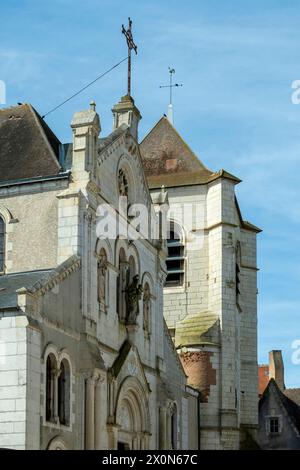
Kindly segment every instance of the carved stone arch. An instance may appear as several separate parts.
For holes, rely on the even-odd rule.
[[[101,249],[104,249],[106,253],[107,259],[108,262],[113,265],[115,261],[114,259],[113,250],[111,244],[109,240],[101,239],[98,238],[96,242],[95,248],[95,252],[94,253],[96,257],[99,257]]]
[[[128,261],[131,255],[132,256],[135,262],[136,270],[136,274],[140,274],[138,275],[141,276],[141,265],[140,260],[139,253],[135,245],[134,244],[130,244],[128,251]]]
[[[117,194],[120,195],[120,190],[119,183],[120,173],[122,172],[126,175],[128,188],[128,203],[131,204],[135,202],[137,198],[136,187],[137,189],[138,183],[137,179],[135,176],[135,172],[133,168],[132,169],[132,164],[131,157],[124,152],[120,157],[117,166],[116,184]]]
[[[11,213],[5,206],[0,204],[0,216],[3,217],[5,224],[9,224],[13,219],[13,217]]]
[[[50,441],[48,445],[47,450],[68,450],[67,446],[60,436],[56,436]]]
[[[42,362],[46,363],[45,362],[47,358],[50,353],[54,355],[58,365],[59,361],[59,354],[57,346],[53,343],[47,343],[42,354]]]
[[[114,250],[114,263],[116,267],[117,268],[118,268],[119,254],[121,248],[123,248],[124,251],[126,256],[126,261],[127,259],[128,245],[128,241],[125,239],[118,237],[116,240]]]
[[[151,294],[153,297],[154,295],[154,282],[152,277],[150,273],[146,271],[145,273],[144,271],[141,281],[142,286],[143,286],[147,283],[148,283],[150,288]]]
[[[168,219],[169,225],[170,228],[172,223],[173,225],[174,223],[174,227],[177,228],[180,233],[181,237],[181,241],[183,245],[186,245],[187,235],[187,230],[179,219],[175,217],[171,217],[173,218]]]
[[[73,361],[71,358],[71,357],[65,348],[63,349],[61,349],[58,354],[58,368],[63,360],[67,360],[69,364],[71,376],[75,372],[74,367]]]
[[[134,433],[150,433],[150,415],[147,395],[140,381],[136,377],[128,376],[121,384],[117,396],[115,410],[115,420],[118,425],[121,417],[121,411],[124,404],[128,406],[133,420],[132,427]]]

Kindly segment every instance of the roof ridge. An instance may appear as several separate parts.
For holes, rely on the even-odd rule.
[[[176,128],[172,125],[168,119],[164,114],[157,122],[144,138],[142,140],[140,143],[141,146],[147,138],[149,138],[152,133],[158,126],[162,121],[166,122],[168,126],[172,129],[183,144],[191,154],[192,156],[198,164],[202,165],[204,170],[210,171],[213,173],[202,161],[187,143]]]
[[[31,104],[28,104],[29,109],[33,116],[36,123],[44,141],[46,144],[50,152],[50,154],[58,168],[59,172],[62,169],[52,146],[50,143],[44,128],[41,121],[43,119]],[[60,142],[59,140],[54,133],[49,127],[46,122],[45,124],[50,130],[50,131],[56,139]]]

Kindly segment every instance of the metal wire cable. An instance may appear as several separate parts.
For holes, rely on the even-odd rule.
[[[121,64],[127,60],[128,60],[128,56],[126,56],[126,57],[113,66],[109,69],[97,77],[97,78],[90,82],[78,91],[68,98],[58,105],[51,109],[41,117],[43,119],[48,115],[56,110],[65,104],[93,84],[97,81],[102,78],[116,68]]]

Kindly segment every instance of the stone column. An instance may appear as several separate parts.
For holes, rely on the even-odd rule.
[[[93,450],[95,446],[95,376],[86,379],[85,394],[85,448],[88,450]]]
[[[95,449],[100,449],[104,446],[101,441],[102,431],[102,426],[103,420],[107,412],[105,404],[106,401],[103,393],[105,376],[104,375],[100,375],[96,383],[95,392],[95,445]]]
[[[169,409],[167,413],[166,424],[166,449],[170,450],[171,448],[171,417],[169,411]]]
[[[167,449],[167,411],[165,407],[160,407],[159,414],[159,450],[163,450]]]
[[[53,396],[52,394],[53,400],[53,416],[54,422],[58,424],[59,423],[58,406],[59,408],[58,399],[58,380],[60,373],[59,369],[54,368],[51,372],[51,382],[53,389],[52,387]]]

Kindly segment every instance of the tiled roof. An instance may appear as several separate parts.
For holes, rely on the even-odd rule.
[[[7,181],[57,175],[60,171],[59,158],[59,152],[60,142],[51,130],[35,110],[28,104],[21,105],[8,108],[0,109],[0,181]]]
[[[300,406],[300,388],[291,388],[285,390],[284,393],[288,398],[294,402],[299,406]]]
[[[261,396],[266,388],[267,388],[269,381],[269,366],[267,365],[259,365],[258,368],[258,390],[259,396]]]
[[[28,288],[32,287],[35,283],[46,277],[48,277],[52,270],[46,270],[42,271],[34,271],[17,273],[0,276],[0,309],[6,309],[17,308],[17,296],[16,291],[22,287]]]
[[[166,117],[162,117],[140,144],[141,153],[145,172],[147,178],[161,177],[173,175],[173,177],[188,173],[191,174],[195,173],[199,176],[201,174],[207,178],[212,172],[206,168],[180,136],[176,130],[171,124]]]

